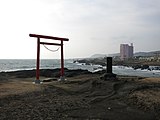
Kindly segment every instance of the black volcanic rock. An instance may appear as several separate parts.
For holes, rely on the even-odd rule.
[[[23,70],[19,71],[5,72],[1,72],[0,75],[2,79],[5,74],[6,77],[6,75],[10,76],[14,76],[18,78],[28,78],[35,77],[36,75],[36,70]],[[41,69],[40,72],[40,76],[49,77],[56,77],[56,78],[60,77],[60,70],[59,68],[57,69]],[[84,74],[93,74],[87,70],[83,70],[79,69],[75,70],[70,70],[66,68],[64,69],[65,71],[65,77],[72,77]]]

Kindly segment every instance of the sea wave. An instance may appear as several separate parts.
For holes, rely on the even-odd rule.
[[[26,60],[0,60],[0,72],[14,71],[23,70],[29,70],[36,69],[36,60],[30,59]],[[140,69],[136,69],[136,70],[131,67],[121,66],[113,66],[113,73],[120,75],[129,75],[134,76],[151,77],[160,77],[160,70],[157,69],[157,66],[151,66],[149,67],[153,69],[148,70],[146,69],[142,70]],[[91,72],[95,72],[103,70],[107,69],[106,68],[106,67],[99,65],[93,65],[74,63],[72,59],[69,59],[65,60],[65,67],[69,69],[80,69],[87,70]],[[60,68],[60,60],[54,60],[48,59],[50,60],[44,60],[44,59],[40,61],[40,69],[53,69]]]

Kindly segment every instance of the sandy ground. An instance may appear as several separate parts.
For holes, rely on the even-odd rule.
[[[160,78],[144,78],[136,77],[118,76],[116,80],[111,80],[105,81],[100,79],[101,74],[86,74],[76,75],[71,77],[67,77],[67,81],[63,82],[59,82],[54,79],[51,81],[47,81],[42,84],[38,85],[33,84],[32,81],[36,78],[32,77],[18,77],[16,72],[13,74],[3,73],[3,75],[0,74],[0,120],[23,120],[21,119],[28,120],[50,120],[55,119],[74,120],[88,119],[101,120],[105,119],[108,120],[160,120]],[[40,78],[43,80],[49,78],[44,76]]]

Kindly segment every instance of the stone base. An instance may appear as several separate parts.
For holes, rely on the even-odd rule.
[[[117,75],[113,73],[107,73],[103,74],[100,78],[100,79],[105,80],[116,80],[116,77]]]
[[[37,84],[42,84],[42,81],[38,80],[36,80],[32,83]]]
[[[66,81],[65,77],[64,76],[60,76],[60,79],[57,81]]]

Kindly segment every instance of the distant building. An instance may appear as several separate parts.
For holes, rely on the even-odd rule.
[[[125,60],[133,57],[133,44],[132,42],[130,47],[128,44],[121,44],[120,47],[120,56],[121,60]]]

